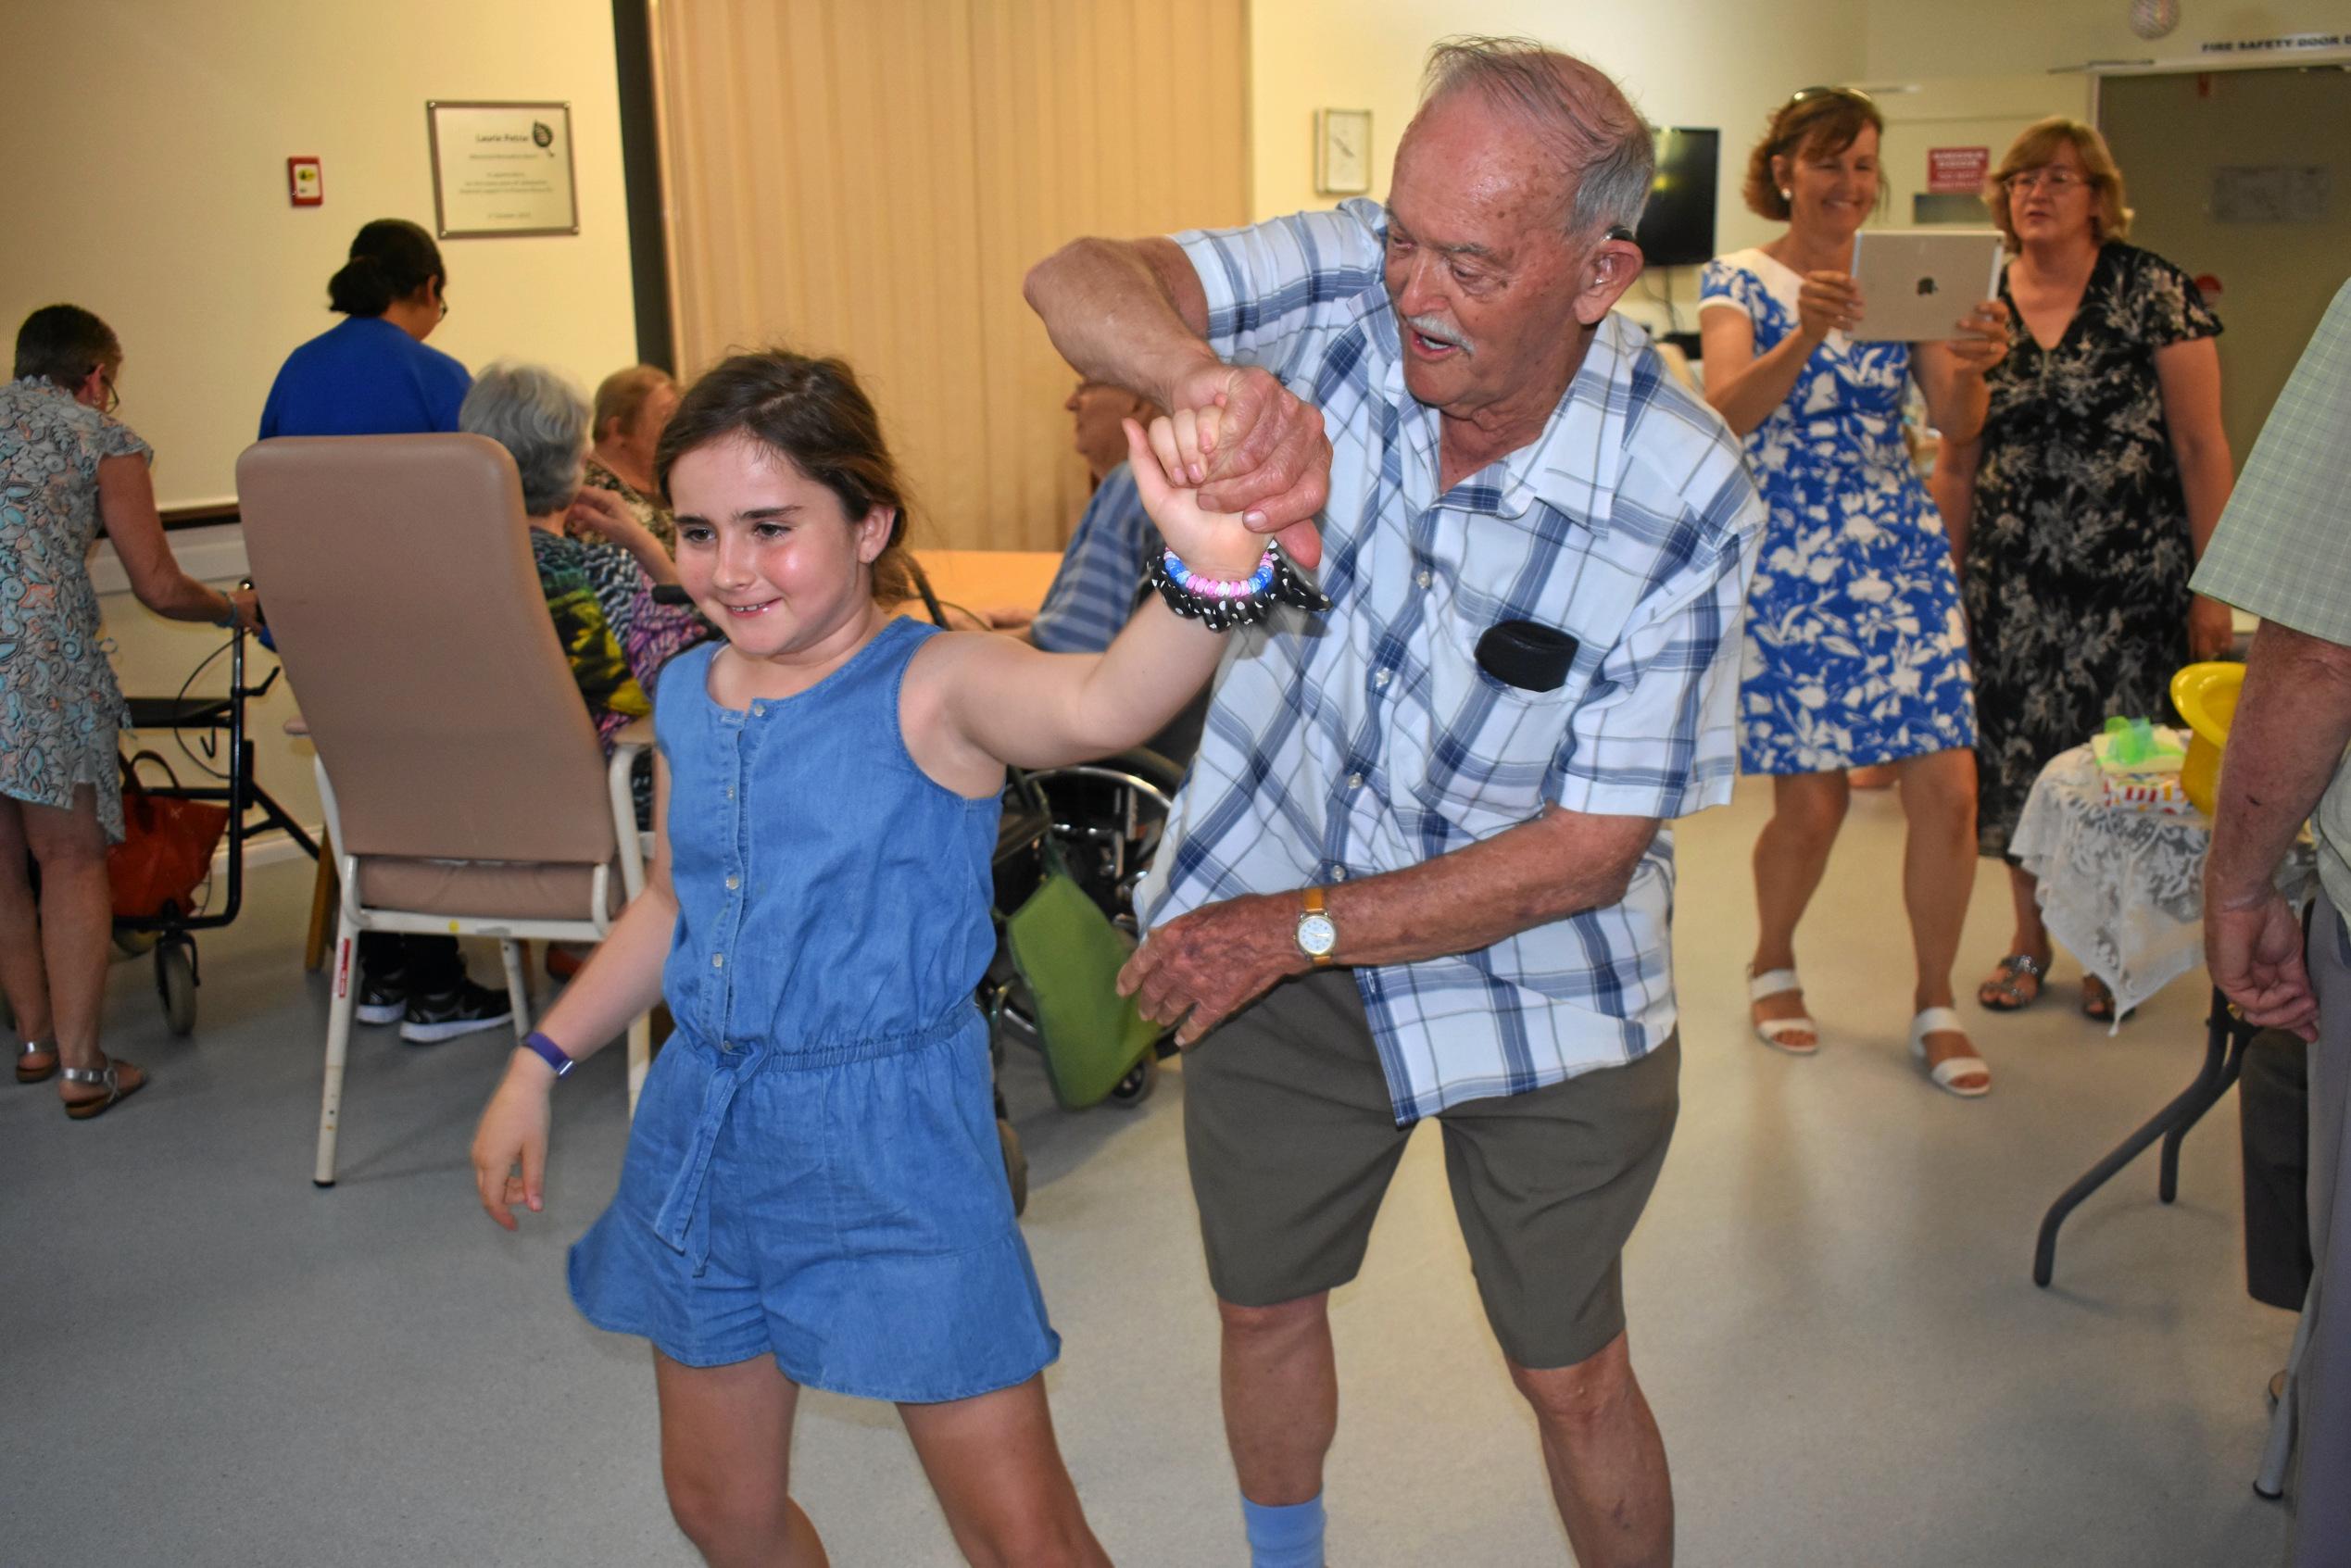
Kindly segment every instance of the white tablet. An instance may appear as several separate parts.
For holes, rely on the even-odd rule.
[[[1856,233],[1851,270],[1864,297],[1866,315],[1849,335],[1859,341],[1939,342],[1957,336],[1956,324],[1981,301],[1996,297],[2004,241],[1996,231],[1943,230],[1864,230]]]

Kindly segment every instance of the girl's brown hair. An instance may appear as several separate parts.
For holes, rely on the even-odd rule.
[[[2126,203],[2122,175],[2104,138],[2096,129],[2078,120],[2057,115],[2035,122],[2019,134],[1986,182],[1983,199],[2012,253],[2021,248],[2011,213],[2007,182],[2018,173],[2044,167],[2053,161],[2061,146],[2070,145],[2075,151],[2091,188],[2094,205],[2091,217],[2093,239],[2100,244],[2127,237],[2132,215]]]
[[[1842,87],[1813,87],[1798,91],[1774,116],[1763,139],[1751,151],[1741,194],[1749,209],[1768,220],[1785,221],[1792,212],[1772,166],[1777,157],[1809,155],[1834,157],[1856,141],[1864,129],[1875,129],[1882,138],[1885,121],[1867,94]]]
[[[908,520],[905,488],[884,440],[877,413],[847,362],[836,358],[818,358],[775,349],[731,356],[688,387],[656,448],[656,478],[665,502],[670,502],[668,478],[675,461],[690,451],[726,438],[747,439],[787,458],[806,477],[834,493],[851,524],[880,506],[894,511],[888,543],[871,567],[874,600],[890,605],[912,597],[917,591],[906,538]]]

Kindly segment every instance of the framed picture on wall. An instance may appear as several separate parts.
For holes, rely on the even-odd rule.
[[[1315,112],[1314,163],[1316,192],[1326,194],[1361,194],[1371,190],[1371,111],[1325,108]]]
[[[437,232],[440,238],[577,234],[579,231],[569,103],[428,101],[427,109]]]

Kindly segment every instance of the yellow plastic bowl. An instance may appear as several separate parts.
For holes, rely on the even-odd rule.
[[[2221,759],[2244,676],[2244,666],[2239,663],[2202,662],[2185,667],[2175,674],[2170,684],[2170,698],[2192,732],[2181,775],[2181,789],[2206,818],[2214,814]]]

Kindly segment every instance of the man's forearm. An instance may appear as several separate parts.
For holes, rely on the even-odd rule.
[[[2351,735],[2351,649],[2265,621],[2253,641],[2244,687],[2226,746],[2206,879],[2207,902],[2235,906],[2263,896],[2291,844],[2335,772]]]
[[[1340,936],[1335,960],[1351,965],[1404,963],[1481,949],[1528,929],[1619,901],[1659,824],[1653,819],[1590,815],[1553,809],[1542,817],[1412,867],[1332,886],[1326,903]]]
[[[1084,376],[1143,394],[1168,409],[1179,406],[1178,390],[1188,374],[1218,361],[1171,295],[1165,280],[1148,257],[1145,245],[1087,238],[1075,241],[1031,269],[1025,282],[1025,297],[1043,321],[1058,352]]]

